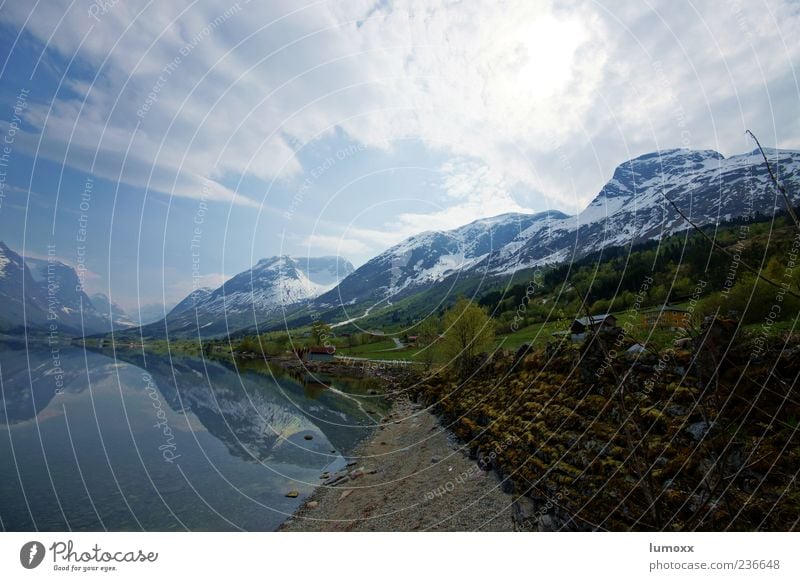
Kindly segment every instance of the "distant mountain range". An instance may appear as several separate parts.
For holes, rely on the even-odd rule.
[[[0,241],[0,333],[20,334],[26,330],[35,333],[48,333],[52,331],[64,335],[77,335],[109,332],[113,329],[126,329],[136,326],[117,305],[111,303],[105,295],[97,294],[91,298],[82,290],[79,278],[73,268],[55,258],[49,259],[24,258]]]
[[[785,210],[785,202],[773,184],[759,151],[725,158],[717,152],[674,149],[639,156],[619,166],[610,180],[583,211],[573,217],[554,211],[530,215],[508,214],[481,220],[447,232],[428,232],[412,237],[380,254],[359,268],[336,288],[311,303],[311,308],[325,313],[325,318],[334,321],[349,320],[390,308],[397,302],[436,286],[440,298],[467,279],[478,282],[506,278],[514,273],[544,265],[573,260],[604,248],[657,239],[691,227],[667,200],[671,200],[695,225],[707,225],[758,213],[769,215],[775,210]],[[800,198],[800,151],[766,150],[768,158],[780,181],[795,193],[795,204]]]
[[[785,209],[783,200],[772,183],[759,151],[726,158],[714,151],[675,149],[641,155],[617,167],[612,177],[583,211],[572,217],[556,210],[534,214],[511,213],[477,221],[453,230],[419,233],[392,247],[356,269],[342,257],[299,258],[286,256],[265,258],[216,289],[198,288],[172,309],[164,319],[135,331],[146,337],[157,336],[214,336],[256,327],[260,329],[304,323],[318,316],[332,322],[343,322],[398,309],[398,303],[416,300],[431,309],[454,292],[464,292],[464,280],[475,286],[503,280],[520,271],[579,258],[600,249],[656,239],[691,227],[669,201],[697,225],[713,224],[743,216],[751,216]],[[44,262],[28,260],[30,272],[20,257],[0,243],[0,296],[6,299],[0,314],[0,327],[18,328],[25,323],[17,316],[25,302],[29,324],[39,325],[46,313],[46,286],[42,288]],[[75,326],[75,310],[81,304],[96,302],[89,313],[93,329],[110,325],[110,316],[122,328],[132,321],[101,298],[65,291],[59,302],[65,327]],[[773,170],[798,202],[800,187],[800,151],[766,150]],[[69,287],[75,272],[62,263],[56,269],[64,288]],[[27,280],[25,293],[21,293],[22,279]]]
[[[171,336],[207,336],[228,333],[244,328],[278,320],[290,310],[295,309],[336,286],[354,272],[354,266],[344,258],[333,256],[309,258],[303,257],[278,256],[263,259],[250,269],[235,276],[216,289],[201,288],[194,291],[176,306],[163,321],[144,326],[141,331],[144,336],[162,335],[167,327]]]

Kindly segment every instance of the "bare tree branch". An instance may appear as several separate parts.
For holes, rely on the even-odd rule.
[[[750,135],[755,142],[763,158],[770,177],[773,183],[783,197],[788,211],[793,220],[798,228],[800,228],[800,222],[796,214],[792,203],[784,186],[780,184],[769,163],[766,155],[757,137],[748,129],[746,133]]]

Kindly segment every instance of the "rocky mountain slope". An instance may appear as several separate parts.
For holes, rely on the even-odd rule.
[[[756,151],[727,158],[716,152],[673,149],[642,155],[617,167],[612,177],[585,209],[574,217],[552,211],[533,215],[509,214],[482,220],[448,232],[427,232],[410,238],[384,252],[358,269],[338,286],[315,301],[313,308],[327,310],[326,318],[333,320],[350,320],[391,307],[392,303],[438,285],[456,289],[459,279],[481,280],[487,277],[505,277],[524,269],[572,260],[604,248],[659,238],[691,227],[667,200],[671,200],[696,225],[714,224],[734,218],[785,209],[784,201],[772,183],[760,153]],[[771,166],[781,180],[800,201],[800,151],[766,150]]]

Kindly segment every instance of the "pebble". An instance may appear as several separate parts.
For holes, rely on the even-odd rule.
[[[308,434],[304,436],[305,441],[306,440],[312,440],[313,438],[313,436],[309,434]]]
[[[353,491],[352,489],[348,489],[348,490],[343,491],[339,498],[339,500],[342,500],[348,497]]]
[[[431,459],[431,462],[435,464],[441,461],[441,458],[437,456],[433,456]]]
[[[289,498],[295,498],[299,496],[299,492],[295,490],[294,490],[287,492],[285,496]]]
[[[317,501],[311,501],[306,504],[306,507],[310,509],[314,509],[318,507],[319,506],[319,502]]]

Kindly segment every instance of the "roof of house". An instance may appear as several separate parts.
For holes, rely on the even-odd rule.
[[[310,347],[308,350],[309,353],[314,354],[321,354],[332,355],[334,351],[326,347]]]
[[[615,316],[611,314],[604,314],[602,315],[594,315],[596,316],[578,318],[573,321],[585,326],[596,324],[600,324],[608,319],[612,319],[616,320]]]

